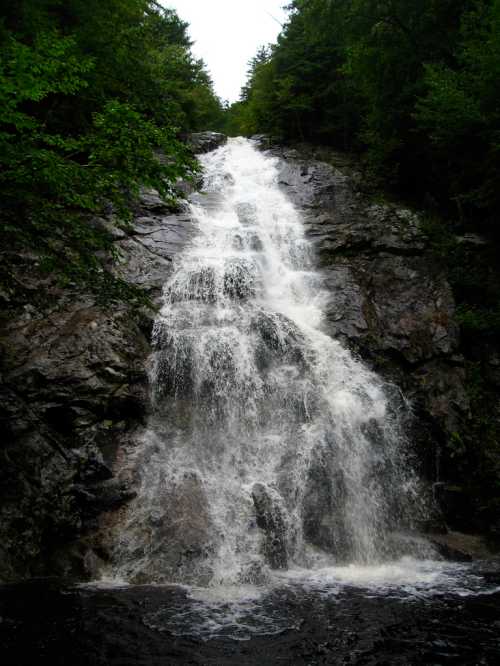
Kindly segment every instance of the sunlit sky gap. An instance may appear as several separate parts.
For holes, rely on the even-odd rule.
[[[247,63],[255,54],[258,48],[276,40],[286,16],[282,6],[287,4],[286,0],[162,0],[162,5],[175,9],[181,18],[190,24],[189,33],[194,42],[193,51],[195,56],[205,61],[214,83],[216,93],[224,100],[232,102],[239,98],[240,90],[246,79]]]

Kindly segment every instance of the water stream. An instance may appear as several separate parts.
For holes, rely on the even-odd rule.
[[[441,561],[416,529],[427,510],[403,432],[408,409],[399,391],[374,374],[337,341],[325,334],[323,310],[326,296],[311,247],[305,237],[302,217],[279,187],[277,158],[258,152],[249,140],[236,139],[202,158],[205,176],[204,193],[192,196],[191,212],[199,231],[185,251],[177,257],[154,328],[154,349],[150,366],[153,410],[143,437],[122,463],[136,478],[138,494],[109,529],[111,559],[100,580],[87,586],[50,580],[3,587],[0,591],[0,640],[3,663],[14,664],[186,664],[214,665],[333,664],[497,664],[500,656],[500,571],[497,562],[462,564]]]
[[[138,495],[120,526],[114,547],[112,576],[131,582],[179,582],[206,586],[266,584],[273,571],[314,568],[351,563],[373,565],[404,556],[431,556],[431,547],[411,533],[425,510],[401,425],[408,410],[397,388],[386,384],[339,343],[324,332],[324,303],[327,298],[299,212],[278,186],[277,158],[260,153],[249,140],[238,138],[202,158],[205,178],[204,192],[194,197],[190,208],[199,232],[177,261],[164,289],[163,306],[155,324],[151,372],[154,412],[142,443],[131,462],[140,480]]]

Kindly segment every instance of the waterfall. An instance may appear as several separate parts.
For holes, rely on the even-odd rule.
[[[323,315],[326,296],[310,243],[306,239],[301,215],[278,186],[277,158],[259,152],[249,140],[239,138],[201,158],[205,177],[204,192],[192,197],[191,212],[198,229],[196,237],[175,261],[173,273],[164,287],[163,304],[155,322],[150,372],[153,410],[144,438],[129,460],[137,479],[138,494],[116,525],[111,565],[114,574],[133,582],[181,582],[201,585],[266,583],[273,570],[316,567],[350,562],[364,564],[383,562],[419,549],[418,541],[406,536],[422,512],[418,479],[412,469],[402,425],[407,407],[399,392],[372,372],[338,341],[326,335]]]

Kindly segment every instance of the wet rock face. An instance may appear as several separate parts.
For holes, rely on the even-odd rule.
[[[458,429],[469,408],[464,385],[465,373],[459,349],[459,330],[454,318],[455,307],[451,290],[441,266],[437,265],[431,254],[419,215],[399,205],[374,203],[363,191],[361,177],[345,157],[331,153],[327,164],[298,149],[272,148],[272,152],[283,159],[279,178],[283,189],[304,212],[307,235],[314,245],[323,273],[323,283],[328,292],[325,331],[341,339],[379,372],[400,386],[411,401],[416,416],[412,437],[422,449],[434,450],[435,442],[444,439]]]
[[[144,361],[148,351],[148,343],[137,322],[129,319],[125,310],[108,314],[88,301],[70,302],[49,313],[33,312],[28,319],[15,319],[2,329],[2,386],[0,390],[4,422],[3,443],[1,454],[2,481],[0,519],[1,576],[44,574],[43,562],[51,547],[75,537],[87,521],[99,513],[100,486],[110,478],[116,440],[139,425],[146,410],[147,394]]]
[[[269,491],[263,484],[255,483],[252,489],[252,496],[256,513],[257,526],[264,532],[263,551],[266,560],[271,568],[276,569],[286,569],[287,565],[286,534],[286,530],[282,512],[276,501],[274,500]]]
[[[349,549],[348,535],[343,524],[343,511],[345,490],[342,475],[331,451],[322,450],[314,453],[305,484],[303,506],[303,528],[304,536],[308,542],[327,552],[334,553],[338,561],[342,561]]]
[[[437,356],[450,356],[458,349],[458,328],[453,319],[454,305],[449,287],[434,266],[426,265],[425,258],[419,257],[389,255],[384,253],[373,257],[342,258],[338,264],[332,263],[325,271],[325,283],[331,295],[327,313],[330,331],[335,335],[344,336],[361,344],[369,338],[375,342],[377,349],[398,355],[409,364],[417,364]]]
[[[152,580],[163,582],[179,581],[200,584],[208,584],[213,573],[208,564],[208,556],[214,547],[212,541],[213,528],[207,506],[207,501],[202,482],[196,473],[187,473],[175,482],[158,489],[157,504],[146,520],[142,517],[129,527],[127,531],[134,544],[134,530],[146,530],[149,536],[144,545],[143,535],[138,542],[146,553],[141,568],[130,576],[131,582],[138,583],[148,582]]]
[[[0,581],[23,577],[65,573],[80,576],[91,575],[87,564],[92,558],[92,534],[99,516],[120,506],[135,495],[129,479],[115,478],[115,462],[124,446],[133,444],[145,420],[149,407],[147,360],[151,351],[150,340],[155,311],[131,312],[125,303],[106,307],[98,306],[91,295],[77,294],[54,285],[48,287],[53,299],[42,304],[35,298],[40,278],[35,269],[27,269],[20,277],[34,295],[32,302],[11,303],[0,322]],[[93,224],[106,227],[114,239],[118,257],[111,269],[128,282],[143,287],[154,302],[158,301],[162,287],[171,270],[173,256],[181,250],[193,231],[190,219],[185,212],[173,214],[154,190],[143,191],[132,225],[121,228],[111,220],[96,219]],[[80,541],[83,533],[90,546],[77,546],[77,557],[68,543]]]
[[[190,146],[194,153],[199,154],[209,152],[223,145],[227,142],[227,136],[220,133],[207,131],[205,132],[193,133],[187,136],[187,144]]]
[[[118,252],[118,258],[113,268],[114,272],[123,279],[146,290],[153,299],[157,301],[166,278],[171,270],[172,259],[183,247],[194,231],[189,215],[186,211],[173,214],[164,206],[163,210],[156,208],[152,210],[142,210],[124,236],[117,239],[115,245]]]

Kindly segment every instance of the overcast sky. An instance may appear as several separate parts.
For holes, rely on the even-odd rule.
[[[259,47],[275,41],[286,15],[281,6],[287,4],[287,0],[161,0],[164,6],[176,9],[179,16],[190,24],[189,34],[194,42],[193,51],[196,57],[203,58],[207,65],[215,86],[215,91],[224,100],[235,101],[239,98],[240,89],[246,79],[247,63],[255,54]]]

